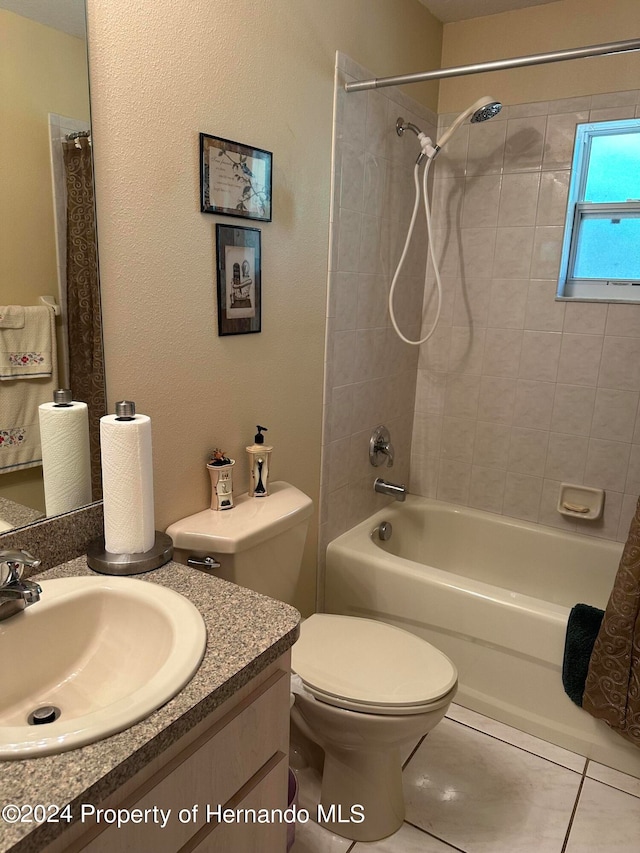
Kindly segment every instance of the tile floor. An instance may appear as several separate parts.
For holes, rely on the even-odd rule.
[[[409,753],[403,770],[406,805],[406,821],[392,837],[373,843],[352,843],[311,822],[298,826],[292,853],[364,853],[369,850],[381,853],[577,853],[630,853],[640,850],[640,779],[625,775],[454,704],[443,721]],[[300,806],[307,809],[317,789],[317,779],[300,772]]]

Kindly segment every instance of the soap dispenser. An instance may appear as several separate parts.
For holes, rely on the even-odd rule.
[[[249,456],[250,478],[248,495],[251,497],[266,497],[269,493],[269,477],[270,457],[273,447],[264,444],[264,437],[262,433],[267,431],[267,428],[257,425],[257,433],[254,438],[254,444],[245,448]]]

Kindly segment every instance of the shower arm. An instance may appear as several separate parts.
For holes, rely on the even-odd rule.
[[[360,91],[391,86],[401,85],[438,79],[530,66],[595,56],[614,54],[640,50],[640,38],[634,39],[526,56],[434,70],[410,74],[359,81],[347,82],[344,87],[347,92]]]

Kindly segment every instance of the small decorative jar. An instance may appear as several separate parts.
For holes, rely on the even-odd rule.
[[[233,508],[234,504],[233,499],[233,467],[235,464],[235,460],[226,457],[222,451],[216,449],[212,454],[207,465],[211,481],[211,510],[225,510]]]

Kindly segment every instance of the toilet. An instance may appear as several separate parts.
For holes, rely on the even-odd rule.
[[[408,632],[382,622],[356,617],[322,613],[310,616],[301,623],[300,636],[292,650],[293,692],[291,713],[293,734],[302,753],[308,745],[310,757],[320,749],[322,777],[319,814],[322,824],[339,835],[358,841],[374,841],[394,833],[404,821],[401,746],[416,742],[443,718],[456,692],[457,674],[454,664],[432,645]],[[172,524],[167,530],[174,543],[174,560],[204,569],[220,577],[289,603],[293,602],[312,505],[311,498],[285,482],[272,483],[269,498],[239,497],[232,512],[218,512],[208,509]],[[213,556],[219,567],[207,568],[205,558]]]

